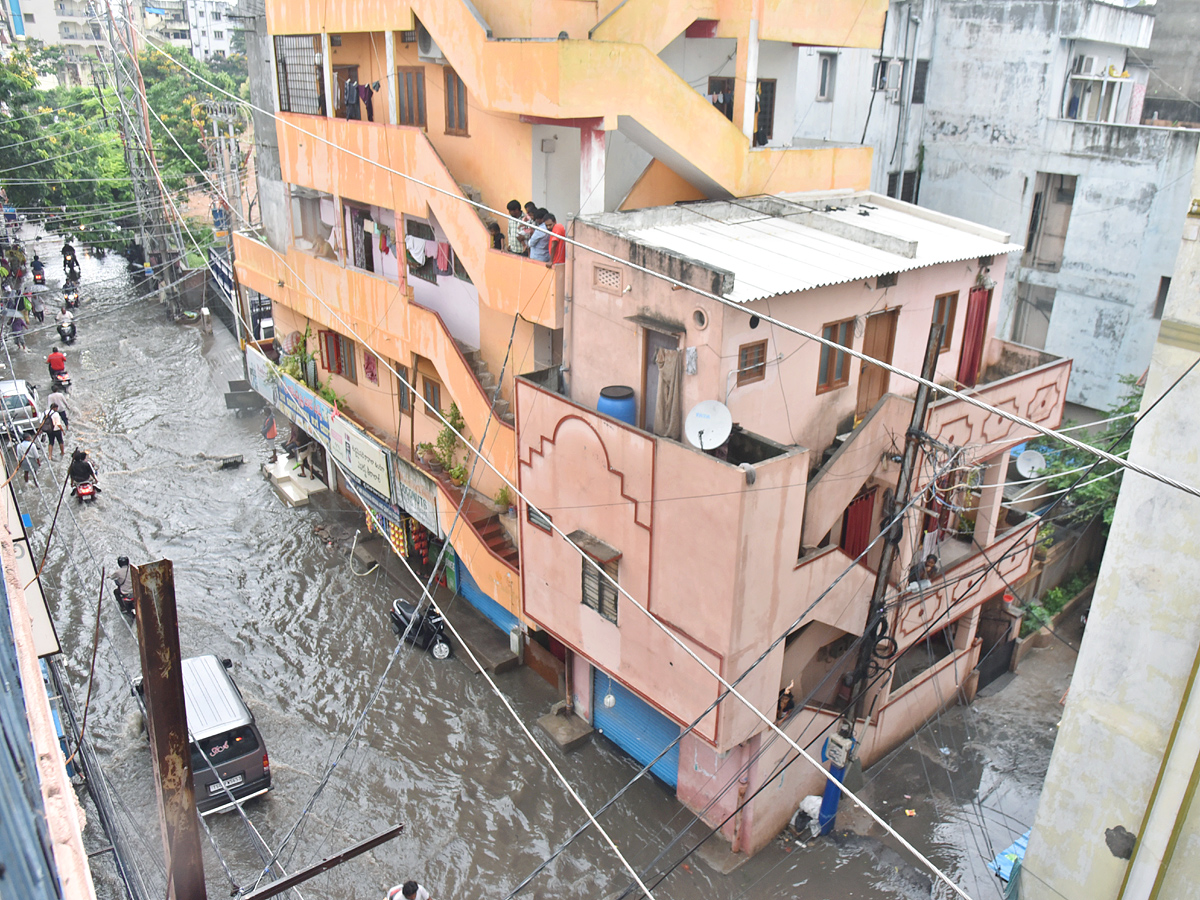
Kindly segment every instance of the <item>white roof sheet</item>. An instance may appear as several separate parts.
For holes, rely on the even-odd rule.
[[[618,230],[640,244],[655,246],[734,274],[734,287],[727,296],[738,303],[945,263],[1011,253],[1024,248],[1004,240],[997,231],[994,238],[952,225],[954,220],[938,221],[914,212],[877,205],[869,200],[851,201],[836,197],[829,202],[844,207],[833,211],[804,212],[797,206],[797,216],[773,216],[746,208],[746,215],[721,219],[703,216],[703,204],[686,208],[695,212],[688,222],[638,227],[635,220]],[[912,257],[801,223],[822,218],[884,236],[917,243]]]

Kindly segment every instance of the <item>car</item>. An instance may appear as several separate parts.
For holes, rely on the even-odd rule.
[[[0,393],[4,406],[3,433],[9,437],[24,430],[36,430],[42,420],[38,405],[38,392],[36,386],[24,380],[0,380]]]

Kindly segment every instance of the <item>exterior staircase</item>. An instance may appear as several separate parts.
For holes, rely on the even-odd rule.
[[[519,550],[512,542],[500,521],[499,515],[493,514],[488,517],[472,521],[472,526],[489,549],[511,566],[515,570],[519,570]]]
[[[482,358],[479,350],[471,348],[462,342],[455,341],[467,362],[471,367],[477,379],[485,394],[493,405],[497,417],[508,424],[514,424],[515,418],[510,408],[510,402],[498,395],[499,387],[487,364]]]
[[[483,501],[477,493],[469,493],[462,505],[462,523],[469,527],[488,550],[515,572],[519,572],[520,551],[512,541],[494,508]],[[429,473],[436,480],[454,509],[462,500],[462,493],[466,488],[455,485],[444,472]]]

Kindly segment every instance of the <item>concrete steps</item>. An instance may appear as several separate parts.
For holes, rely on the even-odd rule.
[[[514,424],[515,418],[512,414],[509,401],[498,395],[498,387],[495,377],[491,372],[487,364],[482,358],[479,350],[471,347],[456,339],[456,343],[492,405],[495,411],[496,416],[509,424]]]
[[[328,490],[327,486],[318,479],[306,476],[301,474],[299,461],[280,455],[272,462],[263,463],[262,470],[264,477],[268,479],[275,492],[286,505],[294,508],[308,505],[310,496]]]

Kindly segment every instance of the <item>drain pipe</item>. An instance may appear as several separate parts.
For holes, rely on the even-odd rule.
[[[746,813],[744,802],[748,787],[748,776],[743,774],[738,783],[737,800],[737,814],[733,823],[733,833],[730,846],[732,852],[736,854],[741,851],[742,824]]]

